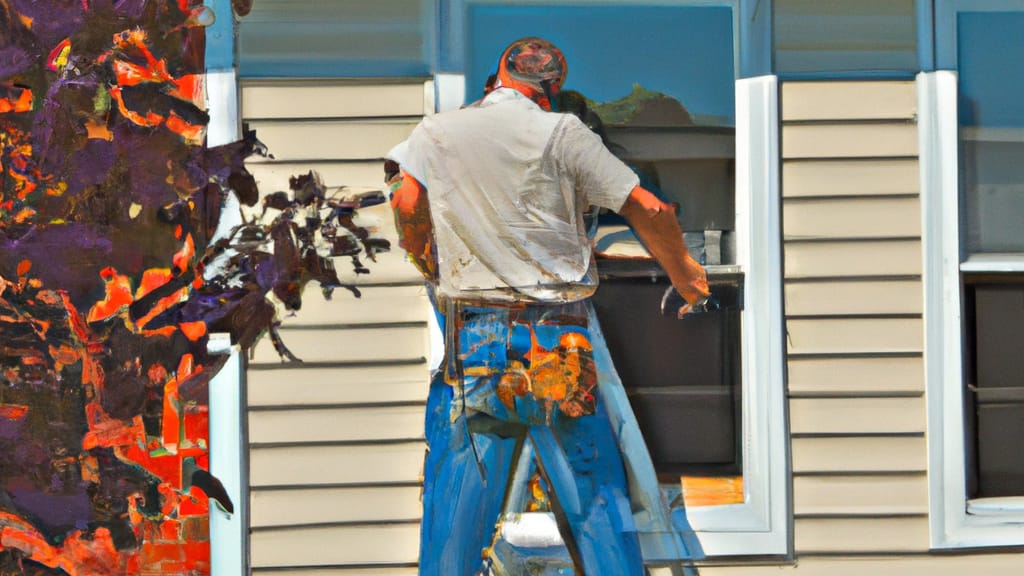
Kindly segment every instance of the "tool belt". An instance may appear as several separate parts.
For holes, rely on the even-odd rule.
[[[442,309],[445,314],[446,355],[444,368],[446,380],[463,397],[452,405],[470,412],[483,412],[500,419],[535,424],[541,420],[549,425],[556,416],[573,418],[593,414],[596,406],[597,375],[588,328],[587,306],[585,302],[549,304],[519,303],[482,304],[456,300],[444,300]]]

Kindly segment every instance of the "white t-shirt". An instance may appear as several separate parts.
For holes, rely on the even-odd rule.
[[[639,179],[631,170],[609,152],[600,139],[575,116],[548,112],[515,90],[504,88],[493,91],[481,103],[458,110],[426,117],[407,139],[388,155],[427,189],[438,257],[439,293],[447,297],[492,300],[574,301],[589,296],[596,289],[597,279],[582,214],[590,204],[618,211]]]

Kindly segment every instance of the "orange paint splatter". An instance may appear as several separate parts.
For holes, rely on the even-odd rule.
[[[15,421],[22,420],[28,413],[29,407],[25,405],[5,404],[0,404],[0,417],[8,420]]]
[[[28,88],[22,88],[17,97],[13,99],[9,97],[0,98],[0,113],[21,113],[31,111],[33,107],[33,92]]]
[[[115,315],[124,307],[130,305],[133,301],[131,293],[131,282],[127,276],[118,274],[114,268],[108,267],[101,271],[101,276],[105,282],[105,297],[91,308],[87,316],[87,322],[93,322],[109,318]]]
[[[179,323],[179,327],[182,332],[189,340],[194,342],[197,341],[207,333],[207,327],[205,322],[199,321],[194,322]]]

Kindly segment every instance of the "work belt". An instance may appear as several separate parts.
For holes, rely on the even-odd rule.
[[[482,304],[455,300],[444,300],[446,353],[445,376],[448,383],[456,387],[464,410],[485,413],[500,419],[535,424],[541,419],[549,425],[556,413],[573,418],[595,413],[597,376],[588,327],[587,304],[582,302],[552,304],[520,303]]]

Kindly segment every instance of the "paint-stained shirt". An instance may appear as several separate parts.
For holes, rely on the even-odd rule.
[[[592,205],[618,211],[639,181],[635,173],[609,152],[600,139],[573,115],[548,112],[514,89],[497,89],[477,104],[455,111],[425,117],[407,140],[389,155],[426,188],[433,222],[439,273],[438,292],[446,297],[492,301],[520,300],[566,302],[586,298],[596,289],[597,277],[582,212]]]

